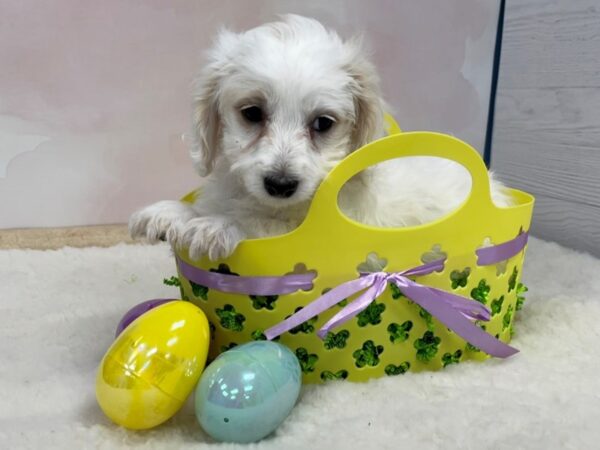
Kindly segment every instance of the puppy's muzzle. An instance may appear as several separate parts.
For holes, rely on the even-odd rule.
[[[263,181],[265,189],[268,194],[273,197],[280,198],[290,198],[296,192],[299,182],[297,179],[286,176],[274,176],[273,175],[264,177]]]

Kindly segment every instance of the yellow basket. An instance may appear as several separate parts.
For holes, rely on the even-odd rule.
[[[324,180],[315,195],[306,218],[298,228],[285,235],[244,241],[230,258],[216,264],[206,260],[192,262],[186,252],[178,252],[175,256],[186,264],[205,270],[224,268],[243,276],[278,276],[291,273],[300,265],[316,272],[313,289],[276,296],[253,296],[220,292],[191,282],[179,273],[183,298],[192,301],[203,310],[211,323],[212,339],[210,354],[212,358],[231,347],[251,340],[265,339],[264,331],[279,323],[329,290],[358,277],[357,267],[371,252],[387,260],[386,272],[396,272],[415,267],[442,255],[446,256],[444,270],[417,278],[418,283],[477,300],[491,309],[491,320],[480,325],[488,333],[504,342],[510,341],[515,313],[518,308],[518,287],[525,250],[500,263],[486,266],[478,266],[476,250],[490,244],[502,244],[529,230],[534,200],[530,194],[511,189],[515,207],[497,208],[491,200],[488,173],[480,155],[469,145],[451,136],[429,132],[401,132],[392,120],[390,135],[367,145],[349,155]],[[435,370],[465,359],[483,360],[489,356],[467,342],[389,285],[383,293],[360,314],[336,328],[323,340],[316,335],[319,328],[342,309],[338,304],[279,337],[279,342],[289,347],[299,357],[306,383],[338,379],[364,381],[370,378],[403,373],[407,371]],[[344,215],[337,205],[338,191],[351,177],[368,167],[387,160],[407,156],[431,156],[445,158],[461,163],[472,175],[472,189],[470,195],[458,209],[442,219],[421,226],[393,229],[374,228],[355,222]]]

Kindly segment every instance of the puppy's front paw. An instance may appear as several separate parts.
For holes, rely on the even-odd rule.
[[[161,240],[166,240],[168,234],[172,235],[179,229],[181,225],[196,215],[191,207],[178,201],[161,201],[135,212],[131,217],[129,223],[129,231],[132,238],[146,238],[151,242],[155,242]]]
[[[234,251],[239,243],[246,237],[236,224],[227,219],[219,217],[203,217],[192,219],[182,226],[176,245],[179,249],[187,248],[189,256],[194,260],[198,260],[204,255],[208,255],[210,260],[215,261],[229,257]]]

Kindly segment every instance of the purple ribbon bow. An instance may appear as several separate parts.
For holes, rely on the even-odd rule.
[[[331,290],[284,321],[265,331],[265,336],[270,340],[310,319],[349,297],[363,291],[361,295],[324,324],[318,332],[319,337],[323,339],[331,329],[338,326],[356,316],[385,291],[388,282],[394,282],[402,293],[468,342],[478,346],[482,350],[493,356],[505,358],[518,352],[518,350],[498,340],[470,321],[479,320],[488,321],[491,313],[485,306],[473,300],[438,289],[418,284],[407,277],[426,275],[443,269],[445,260],[438,260],[415,268],[395,273],[377,272],[364,275],[357,279],[342,284]]]

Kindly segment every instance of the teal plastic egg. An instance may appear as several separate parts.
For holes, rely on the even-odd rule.
[[[219,441],[246,443],[258,441],[273,432],[287,417],[296,403],[301,387],[301,368],[295,355],[286,347],[277,343],[266,341],[258,341],[241,345],[221,354],[206,368],[196,389],[195,402],[196,415],[201,426],[210,436]]]

